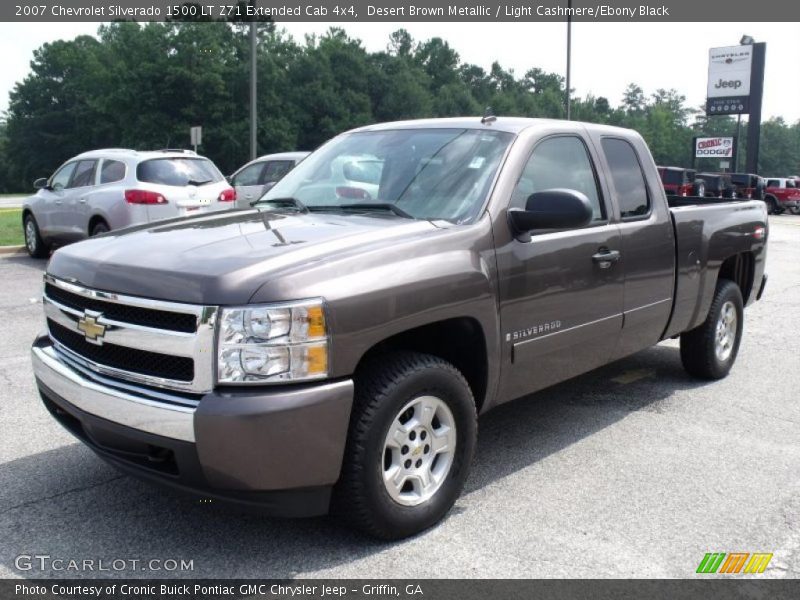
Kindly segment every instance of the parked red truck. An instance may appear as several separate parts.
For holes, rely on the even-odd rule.
[[[794,214],[800,214],[800,190],[797,183],[794,179],[786,178],[768,178],[767,180],[764,198],[770,214],[780,214],[787,210],[791,211]]]

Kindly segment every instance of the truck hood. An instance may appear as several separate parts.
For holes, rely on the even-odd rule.
[[[219,213],[187,219],[174,220],[110,233],[59,249],[53,254],[47,269],[51,275],[95,289],[123,294],[198,304],[227,305],[247,303],[258,288],[284,270],[335,260],[337,256],[372,246],[397,243],[397,239],[429,235],[439,229],[432,222],[410,220],[383,213],[359,214],[272,212],[258,210]]]

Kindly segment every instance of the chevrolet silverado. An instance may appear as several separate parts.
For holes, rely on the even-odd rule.
[[[680,359],[690,375],[711,380],[725,377],[735,362],[742,335],[745,308],[763,293],[768,226],[764,202],[666,196],[648,147],[636,132],[607,126],[536,119],[484,117],[411,121],[368,126],[336,136],[291,171],[250,208],[116,230],[55,251],[46,269],[43,300],[47,329],[32,345],[32,361],[42,401],[56,419],[106,461],[135,476],[208,498],[223,499],[288,517],[336,512],[367,533],[386,539],[410,536],[439,522],[454,504],[467,477],[476,443],[478,414],[679,335]]]

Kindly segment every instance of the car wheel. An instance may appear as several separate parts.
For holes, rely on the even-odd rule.
[[[796,215],[800,215],[800,207],[791,207],[790,210],[792,214]]]
[[[90,234],[90,238],[110,231],[110,229],[105,221],[97,221],[92,228]]]
[[[438,357],[419,353],[403,352],[381,357],[372,361],[356,373],[356,390],[341,478],[335,489],[333,508],[359,530],[382,539],[400,539],[425,530],[442,519],[458,498],[469,470],[476,442],[477,420],[475,403],[470,389],[462,374],[451,364]]]
[[[779,215],[782,211],[777,201],[774,197],[769,197],[766,199],[768,211],[768,214]]]
[[[741,339],[743,328],[743,301],[739,287],[733,281],[722,279],[717,284],[714,297],[707,317],[704,323],[695,329],[681,334],[680,343],[681,360],[686,371],[696,377],[706,379],[719,379],[726,376],[735,362]]]
[[[26,249],[30,256],[36,258],[46,258],[49,253],[49,248],[42,238],[37,224],[35,219],[32,214],[27,214],[23,221],[23,226]]]

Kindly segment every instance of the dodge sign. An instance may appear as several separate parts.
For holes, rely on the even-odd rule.
[[[732,158],[734,147],[734,137],[699,137],[695,139],[695,157],[700,158]]]

